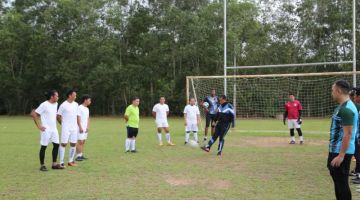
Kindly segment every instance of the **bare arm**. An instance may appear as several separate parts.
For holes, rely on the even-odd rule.
[[[57,120],[60,125],[62,124],[62,116],[61,115],[57,115]]]
[[[90,117],[88,117],[88,121],[87,125],[86,132],[88,132],[90,125]]]
[[[77,125],[78,123],[80,133],[83,133],[84,131],[82,126],[81,125],[81,121],[80,116],[77,116]]]
[[[169,115],[169,111],[166,112],[167,116]]]
[[[152,117],[155,118],[156,118],[156,112],[152,112]]]
[[[200,114],[197,114],[197,124],[200,124]]]
[[[42,131],[45,131],[45,127],[43,127],[39,121],[39,116],[40,116],[39,114],[34,111],[36,110],[32,110],[31,114],[31,118],[32,117],[35,124],[38,129]]]
[[[186,122],[187,115],[188,114],[184,113],[184,125],[187,126],[187,120]]]
[[[124,118],[125,122],[128,122],[129,118],[127,115],[124,115]]]

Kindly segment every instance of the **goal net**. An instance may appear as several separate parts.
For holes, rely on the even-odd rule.
[[[284,105],[288,98],[289,93],[293,93],[298,100],[302,103],[303,109],[303,117],[310,117],[319,118],[330,117],[336,105],[331,96],[331,86],[336,80],[343,79],[352,84],[353,76],[354,72],[330,72],[326,73],[314,73],[292,74],[278,74],[256,75],[215,76],[187,76],[187,97],[195,97],[197,102],[201,102],[205,97],[209,95],[212,88],[216,90],[217,95],[223,94],[224,90],[224,80],[226,77],[227,83],[227,94],[228,100],[234,105],[236,112],[236,116],[242,118],[280,118],[284,110]]]

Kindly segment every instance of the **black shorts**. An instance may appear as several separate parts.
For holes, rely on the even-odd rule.
[[[206,115],[206,127],[209,127],[211,123],[211,126],[214,127],[212,124],[214,124],[212,122],[215,120],[216,116],[216,114],[212,114],[208,113]]]
[[[127,137],[130,138],[137,137],[138,132],[138,128],[128,127],[127,128]]]

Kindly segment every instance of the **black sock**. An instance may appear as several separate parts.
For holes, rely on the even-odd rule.
[[[295,129],[297,130],[299,136],[302,136],[302,132],[300,128]]]
[[[40,164],[43,165],[44,165],[45,155],[45,153],[47,146],[41,146],[39,154]]]
[[[54,163],[58,160],[57,159],[59,148],[59,144],[55,143],[53,143],[53,147],[52,154],[53,163]]]
[[[293,137],[294,137],[294,129],[290,129],[290,136]]]

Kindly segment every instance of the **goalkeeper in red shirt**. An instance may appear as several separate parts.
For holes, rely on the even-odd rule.
[[[301,125],[302,121],[301,118],[302,110],[302,106],[300,102],[301,101],[296,100],[294,95],[293,94],[289,94],[289,100],[285,105],[285,109],[283,121],[283,122],[285,126],[286,118],[288,122],[288,127],[290,131],[290,133],[291,139],[290,144],[295,144],[295,138],[294,129],[296,129],[298,133],[300,141],[300,145],[304,143],[303,136],[301,129]]]

